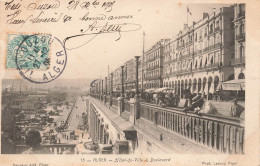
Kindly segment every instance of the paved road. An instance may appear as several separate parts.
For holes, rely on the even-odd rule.
[[[68,130],[71,130],[72,131],[77,129],[78,125],[83,123],[82,118],[82,113],[84,113],[86,109],[86,102],[80,97],[78,97],[74,107],[72,111],[71,118],[68,128]]]
[[[63,121],[65,122],[68,115],[71,109],[71,106],[68,107],[64,105],[59,108],[63,110],[62,111],[60,115],[61,116],[55,117],[57,116],[53,116],[54,120],[54,122],[58,125],[56,126],[60,126],[62,120]]]

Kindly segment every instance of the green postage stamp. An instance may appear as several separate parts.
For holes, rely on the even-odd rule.
[[[50,62],[49,52],[50,50],[50,41],[51,37],[50,35],[40,34],[31,35],[15,34],[8,34],[7,39],[7,47],[6,64],[6,68],[9,69],[30,69],[45,70],[49,68]]]

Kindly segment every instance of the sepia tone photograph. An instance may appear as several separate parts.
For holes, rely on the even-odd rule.
[[[231,2],[223,3],[186,3],[170,0],[162,2],[156,0],[132,2],[127,0],[119,1],[89,0],[51,0],[37,1],[5,0],[0,2],[0,26],[1,71],[1,155],[15,155],[27,159],[26,162],[0,159],[12,166],[30,166],[30,156],[34,155],[48,159],[49,155],[61,157],[67,156],[62,165],[68,160],[73,164],[72,157],[76,159],[74,164],[140,164],[144,162],[163,165],[181,163],[184,159],[178,155],[210,155],[209,159],[202,157],[195,164],[196,158],[183,162],[187,165],[239,165],[238,157],[245,158],[252,145],[246,146],[253,135],[259,138],[259,131],[255,132],[255,128],[249,129],[247,123],[260,124],[248,118],[248,112],[259,119],[258,107],[248,106],[248,94],[252,92],[246,78],[257,80],[258,69],[252,76],[252,63],[245,65],[248,60],[246,42],[246,19],[248,4]],[[41,166],[55,165],[54,161],[40,160],[34,164]],[[260,99],[258,94],[253,100]],[[259,162],[259,147],[258,160],[253,165]]]

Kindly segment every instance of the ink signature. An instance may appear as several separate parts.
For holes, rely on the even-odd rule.
[[[79,34],[71,36],[65,38],[63,42],[64,46],[67,50],[71,50],[76,49],[83,46],[87,44],[91,41],[96,37],[101,34],[110,33],[118,33],[119,37],[115,40],[118,41],[121,37],[121,33],[124,32],[132,32],[141,29],[141,25],[140,24],[130,23],[113,24],[109,24],[107,21],[106,24],[102,26],[97,25],[98,23],[96,20],[93,24],[89,25],[86,29],[82,29],[80,30],[81,34]],[[78,38],[83,36],[86,41],[83,44],[69,48],[65,46],[74,40],[71,40],[77,38]]]

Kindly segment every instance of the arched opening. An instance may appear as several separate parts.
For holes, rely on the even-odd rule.
[[[182,79],[181,84],[181,98],[183,98],[184,86],[184,81]]]
[[[240,58],[243,58],[244,56],[244,46],[242,44],[240,47]]]
[[[180,80],[178,80],[178,88],[177,92],[180,97],[180,88],[181,90],[180,85]]]
[[[198,93],[202,92],[201,91],[201,81],[202,83],[201,78],[199,78],[198,81]]]
[[[212,99],[212,90],[214,92],[213,85],[212,85],[212,81],[214,81],[212,80],[212,77],[210,77],[208,78],[208,88],[207,90],[209,93],[208,93],[208,100],[211,100]],[[212,88],[212,89],[211,89]],[[212,89],[213,89],[213,90]]]
[[[219,77],[217,76],[215,76],[214,81],[214,91],[215,93],[219,85]]]
[[[193,92],[191,93],[197,93],[197,79],[194,79],[193,82]]]
[[[206,57],[204,66],[207,66],[207,57]]]
[[[185,89],[189,88],[186,86],[188,86],[187,83],[188,85],[188,80],[186,78],[185,83]]]
[[[203,84],[201,85],[203,85],[202,89],[202,93],[205,93],[206,89],[205,89],[207,82],[207,80],[205,76],[203,79]]]
[[[191,88],[192,80],[190,79],[189,78],[188,89],[189,89],[191,90],[192,86]]]
[[[234,74],[231,74],[228,78],[228,80],[234,80]]]
[[[245,77],[244,73],[240,73],[238,76],[238,79],[245,79]]]
[[[177,87],[177,81],[175,81],[175,86],[174,84],[175,90],[175,94],[179,93],[176,91],[178,90]]]
[[[172,81],[172,88],[174,88],[174,81]]]

